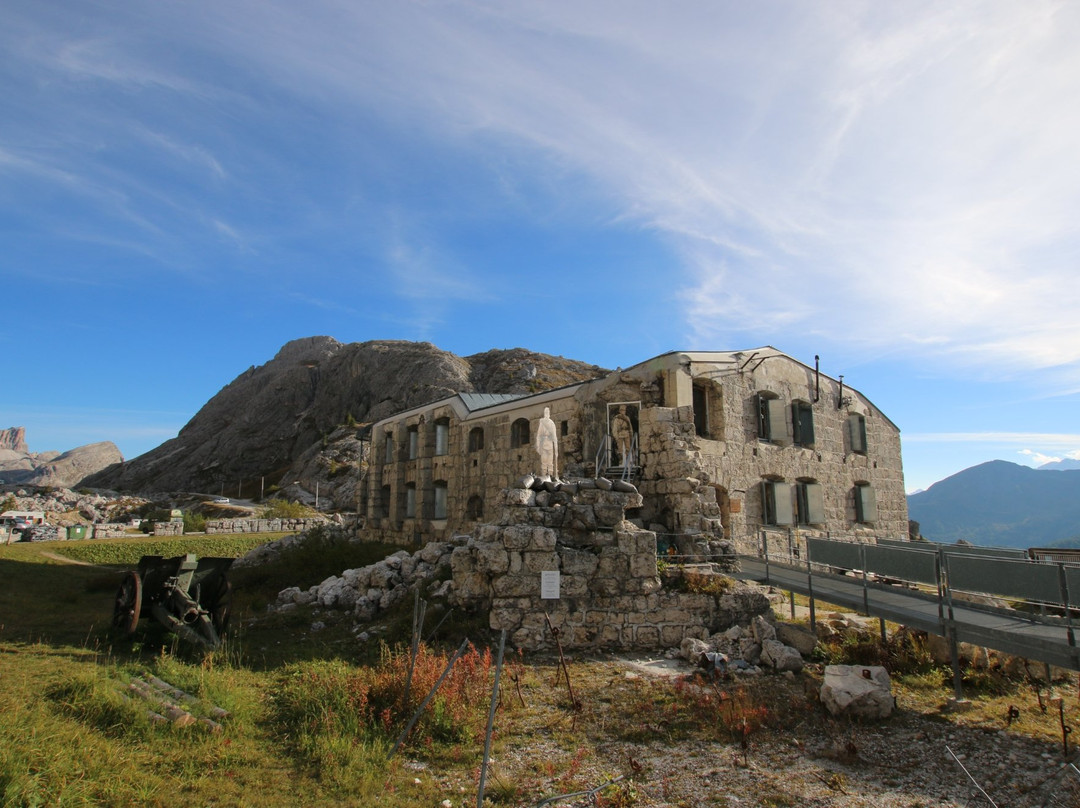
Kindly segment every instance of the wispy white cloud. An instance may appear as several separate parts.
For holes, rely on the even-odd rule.
[[[1024,449],[1019,452],[1020,455],[1024,456],[1031,465],[1038,466],[1053,462],[1057,462],[1062,459],[1060,456],[1048,455],[1029,449]]]
[[[1080,434],[1055,433],[1001,432],[983,432],[920,433],[903,434],[904,443],[979,443],[1012,444],[1032,444],[1047,447],[1080,447]]]
[[[726,344],[733,334],[782,344],[805,334],[868,356],[902,347],[931,363],[946,360],[1002,373],[1052,367],[1080,380],[1080,285],[1075,282],[1080,165],[1073,157],[1080,126],[1079,6],[1052,0],[884,4],[862,0],[830,5],[723,2],[663,9],[644,2],[505,3],[488,0],[382,4],[261,0],[222,4],[193,15],[184,7],[155,6],[134,16],[123,36],[101,24],[88,32],[46,36],[37,58],[59,80],[188,98],[262,109],[287,98],[284,108],[342,131],[365,114],[476,156],[493,150],[521,155],[536,175],[584,178],[612,222],[649,229],[668,242],[679,265],[634,278],[647,298],[678,296],[687,310],[685,339],[691,344]],[[398,296],[436,320],[441,300],[477,301],[499,280],[464,271],[451,250],[413,232],[386,236],[382,250]],[[218,182],[240,177],[236,154],[150,121],[139,121],[144,139]],[[215,75],[157,48],[163,30],[181,53],[208,55],[230,71]],[[222,211],[198,211],[214,233],[238,241],[241,234]],[[154,191],[117,180],[119,187],[153,197]]]

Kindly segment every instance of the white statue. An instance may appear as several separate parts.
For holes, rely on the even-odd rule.
[[[555,423],[550,417],[550,409],[545,406],[543,416],[539,421],[536,430],[536,439],[535,446],[540,458],[540,476],[553,480],[558,478],[558,438]]]

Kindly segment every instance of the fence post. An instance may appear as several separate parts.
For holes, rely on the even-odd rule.
[[[501,671],[507,634],[507,630],[503,628],[501,632],[499,649],[496,664],[495,676],[490,705],[485,739],[484,756],[482,764],[478,790],[477,808],[483,808],[485,784],[490,755],[493,725],[498,701]]]
[[[768,532],[763,529],[762,532],[763,550],[765,562],[765,582],[770,583],[769,557],[768,540]]]
[[[947,600],[948,616],[948,638],[950,642],[950,653],[952,664],[955,696],[958,701],[963,700],[962,683],[959,655],[959,645],[954,614],[951,584],[949,557],[942,549],[941,553],[944,563],[944,582]]]
[[[863,589],[864,612],[868,617],[870,613],[868,602],[868,575],[866,567],[865,548],[865,544],[860,544],[859,548],[860,560],[860,566],[862,571]]]

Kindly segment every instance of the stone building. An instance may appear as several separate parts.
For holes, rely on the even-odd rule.
[[[380,420],[372,428],[367,490],[366,533],[405,545],[471,532],[477,525],[496,521],[500,493],[540,467],[534,436],[547,408],[558,433],[557,476],[563,480],[600,477],[629,479],[642,495],[642,505],[626,514],[636,524],[656,533],[660,552],[691,554],[722,538],[742,552],[755,552],[767,540],[771,550],[799,555],[807,535],[870,541],[873,537],[906,538],[908,530],[899,429],[861,393],[772,347],[736,352],[671,352],[593,380],[526,396],[463,393]]]

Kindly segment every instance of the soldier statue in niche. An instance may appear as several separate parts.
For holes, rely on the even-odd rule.
[[[537,424],[535,446],[540,458],[540,471],[541,477],[550,480],[558,480],[558,438],[555,423],[550,417],[550,409],[545,406],[543,416]]]
[[[626,405],[620,405],[618,410],[611,420],[611,433],[619,459],[620,465],[625,469],[629,469],[631,464],[631,453],[633,437],[633,425],[626,411]]]

